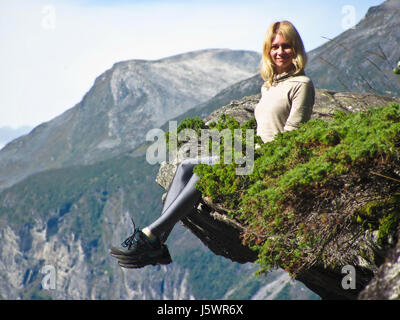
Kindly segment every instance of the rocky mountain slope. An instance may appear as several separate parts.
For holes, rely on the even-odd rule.
[[[159,127],[168,120],[209,99],[220,91],[238,81],[247,78],[257,72],[259,61],[259,54],[254,52],[216,49],[187,53],[155,61],[133,60],[117,63],[98,77],[89,91],[78,104],[54,119],[38,126],[29,134],[13,141],[0,151],[0,190],[36,172],[73,165],[94,163],[128,151],[144,141],[146,133],[151,129]]]
[[[306,72],[313,80],[317,88],[342,91],[365,92],[400,96],[400,79],[392,71],[400,57],[398,49],[400,45],[400,2],[396,0],[387,0],[380,5],[369,9],[365,17],[353,28],[349,29],[330,41],[309,53],[309,62]]]
[[[9,142],[31,131],[32,128],[28,126],[24,126],[16,128],[13,128],[5,126],[6,127],[0,127],[0,150]]]

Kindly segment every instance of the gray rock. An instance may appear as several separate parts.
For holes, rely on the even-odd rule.
[[[360,294],[358,299],[363,300],[400,300],[400,243],[398,243],[387,255],[384,262],[377,272],[375,276]],[[400,235],[398,237],[400,240]]]

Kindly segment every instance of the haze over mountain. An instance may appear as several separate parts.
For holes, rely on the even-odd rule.
[[[5,126],[4,127],[0,127],[0,149],[4,147],[7,143],[21,136],[22,135],[27,134],[32,128],[28,126],[24,126],[16,128],[13,128]]]

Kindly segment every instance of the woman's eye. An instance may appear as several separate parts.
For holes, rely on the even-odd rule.
[[[291,49],[291,46],[288,44],[281,44],[283,45],[278,46],[280,45],[273,45],[270,47],[274,50],[278,50],[281,46],[282,50],[286,50]]]

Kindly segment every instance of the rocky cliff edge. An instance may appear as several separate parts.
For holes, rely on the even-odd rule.
[[[374,199],[384,199],[400,190],[400,178],[389,177],[382,174],[367,172],[357,172],[340,177],[332,187],[331,194],[325,196],[324,200],[318,202],[319,208],[311,209],[303,222],[307,225],[317,222],[312,217],[327,217],[326,212],[331,211],[327,219],[340,221],[340,230],[324,243],[323,248],[314,248],[320,250],[319,256],[291,276],[300,281],[324,299],[400,299],[400,245],[398,234],[390,237],[390,241],[384,245],[378,241],[377,231],[360,227],[354,229],[348,219],[341,220],[342,216],[363,211]],[[243,222],[226,213],[230,211],[220,203],[214,202],[204,195],[200,203],[186,218],[182,219],[182,224],[193,232],[212,252],[240,263],[257,261],[259,253],[242,239],[247,227]],[[316,103],[311,117],[330,121],[337,110],[347,113],[365,112],[370,107],[387,105],[392,102],[400,103],[400,99],[372,94],[350,93],[316,89]],[[254,108],[260,99],[260,95],[254,95],[237,100],[211,113],[203,122],[208,123],[215,121],[223,114],[233,116],[241,125],[254,118]],[[162,162],[156,181],[167,190],[179,162],[188,155],[181,151],[174,161]],[[395,218],[400,215],[399,208],[395,206]],[[396,173],[399,168],[389,168]],[[344,266],[349,266],[354,269],[347,270]],[[264,239],[269,237],[265,234]]]

